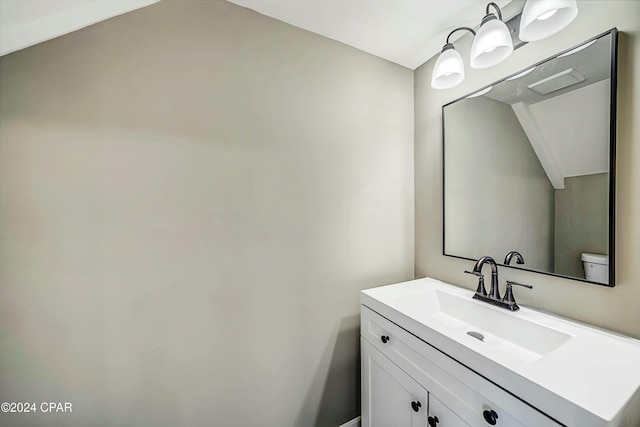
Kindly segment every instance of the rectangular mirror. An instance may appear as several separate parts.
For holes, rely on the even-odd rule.
[[[465,97],[443,106],[444,198],[444,255],[474,260],[487,254],[505,265],[507,252],[516,251],[522,255],[525,264],[511,263],[511,267],[611,286],[615,285],[614,245],[617,30],[613,29]]]

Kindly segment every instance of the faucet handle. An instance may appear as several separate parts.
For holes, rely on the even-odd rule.
[[[483,279],[484,275],[480,272],[472,271],[465,270],[465,273],[474,275],[480,277],[482,277]]]
[[[503,299],[503,302],[507,303],[509,307],[508,308],[513,311],[519,310],[519,306],[517,304],[513,295],[512,286],[514,285],[523,287],[531,289],[534,287],[533,286],[512,281],[506,280],[506,290],[505,295]]]
[[[531,285],[524,284],[513,281],[508,281],[506,282],[508,287],[512,287],[510,285],[522,286],[523,287],[531,289],[534,287]]]
[[[484,284],[484,276],[481,272],[465,270],[465,273],[474,275],[478,277],[479,279],[478,285],[476,290],[475,293],[483,296],[487,296],[487,293]]]

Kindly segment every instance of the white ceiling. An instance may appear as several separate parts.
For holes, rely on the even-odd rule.
[[[562,177],[580,176],[606,172],[609,170],[610,92],[610,79],[605,79],[535,104],[531,105],[531,111],[546,143],[550,155],[554,158]]]
[[[481,0],[228,0],[234,3],[290,24],[338,41],[412,69],[416,68],[438,53],[442,48],[449,32],[456,27],[463,26],[477,27],[485,13],[485,8],[489,1]],[[500,7],[507,5],[512,0],[495,0]],[[462,36],[466,32],[458,32],[456,36]]]
[[[487,1],[483,0],[228,0],[234,3],[287,23],[330,38],[409,68],[414,69],[439,52],[444,44],[447,34],[454,28],[460,26],[477,27],[484,14]],[[160,0],[0,0],[0,56],[59,36],[126,12],[155,3]],[[501,8],[512,2],[512,0],[495,0]],[[454,36],[453,41],[466,33],[460,32]],[[218,0],[199,0],[204,1],[222,1]]]
[[[74,31],[112,17],[155,3],[160,0],[0,0],[0,55],[4,55]]]

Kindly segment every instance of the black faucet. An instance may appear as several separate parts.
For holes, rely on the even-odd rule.
[[[489,293],[489,297],[495,299],[500,299],[499,289],[498,272],[497,265],[495,261],[492,257],[488,256],[483,256],[477,261],[472,270],[472,274],[478,275],[479,273],[481,276],[481,271],[484,264],[486,263],[490,264],[492,277],[491,278],[491,287]],[[488,295],[485,292],[484,296]]]
[[[531,289],[532,285],[526,285],[511,281],[507,281],[505,297],[501,298],[499,292],[499,285],[497,264],[493,258],[488,256],[482,256],[475,264],[472,271],[465,271],[465,273],[472,274],[479,278],[479,283],[473,298],[501,307],[514,311],[519,310],[518,306],[513,295],[512,286],[515,285],[522,286]],[[485,262],[490,265],[492,274],[490,291],[487,295],[484,285],[484,276],[481,271]],[[520,263],[518,259],[522,260],[523,264],[522,256],[518,253],[513,251],[507,255],[510,261],[512,256],[516,256],[517,262]],[[507,259],[505,259],[505,264],[508,264]]]
[[[516,251],[510,251],[505,257],[504,262],[503,264],[508,266],[510,263],[513,257],[517,258],[516,259],[516,263],[521,265],[525,263],[524,259],[520,253]]]

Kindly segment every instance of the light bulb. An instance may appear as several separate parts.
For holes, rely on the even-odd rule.
[[[554,9],[537,17],[536,19],[539,20],[545,20],[549,18],[554,15],[557,11],[557,9]]]

